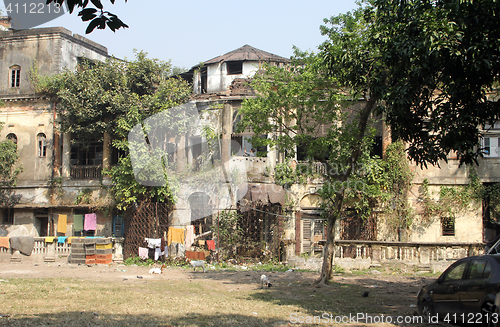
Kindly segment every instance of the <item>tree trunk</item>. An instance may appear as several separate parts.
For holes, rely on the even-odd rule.
[[[327,219],[327,238],[324,250],[323,257],[322,271],[320,276],[313,284],[319,287],[325,285],[332,277],[332,267],[334,250],[335,232],[335,223],[342,211],[345,189],[336,191],[333,206]],[[353,169],[355,168],[361,153],[361,144],[366,130],[369,117],[375,106],[377,101],[377,97],[372,97],[366,104],[360,114],[358,125],[357,135],[355,135],[355,142],[352,147],[349,165],[345,172],[341,177],[341,181],[344,182],[348,180],[351,175]]]
[[[322,271],[320,277],[313,283],[318,287],[326,284],[332,277],[332,268],[334,251],[335,239],[335,224],[340,214],[343,202],[344,197],[344,193],[342,192],[336,194],[335,199],[335,207],[333,211],[327,218],[327,237],[325,247],[324,245],[323,258]]]

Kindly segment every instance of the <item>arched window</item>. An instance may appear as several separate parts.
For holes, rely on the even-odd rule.
[[[7,140],[10,140],[17,145],[18,139],[17,141],[17,136],[13,133],[9,133],[6,137]]]
[[[21,86],[20,85],[20,75],[21,67],[17,65],[15,65],[10,67],[11,77],[11,84],[10,84],[12,88]]]
[[[43,133],[39,133],[37,136],[38,155],[38,157],[46,157],[47,148],[46,139],[46,135]]]

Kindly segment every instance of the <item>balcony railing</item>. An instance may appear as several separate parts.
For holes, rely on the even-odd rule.
[[[72,165],[70,171],[70,175],[72,179],[80,180],[89,179],[99,179],[101,176],[102,170],[102,166],[100,165],[95,166],[85,165]]]

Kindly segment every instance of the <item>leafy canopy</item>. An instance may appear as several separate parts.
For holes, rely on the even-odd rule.
[[[111,136],[112,146],[121,154],[117,165],[113,166],[109,172],[112,180],[112,191],[119,208],[125,208],[128,204],[146,199],[162,202],[174,201],[169,185],[155,187],[142,185],[135,180],[129,152],[128,134],[135,125],[142,124],[146,118],[188,101],[191,91],[190,85],[183,80],[170,76],[172,69],[170,63],[148,58],[144,52],[138,52],[134,61],[127,62],[111,59],[104,62],[84,60],[76,71],[66,71],[58,75],[47,77],[38,77],[38,91],[56,99],[60,118],[58,122],[61,131],[72,135],[74,144],[85,146],[90,140],[102,140],[105,133]]]
[[[409,143],[408,155],[420,165],[437,164],[440,159],[446,160],[450,151],[455,151],[461,162],[469,164],[475,162],[485,152],[478,145],[484,125],[500,119],[500,107],[497,96],[500,68],[500,25],[497,18],[500,13],[500,2],[493,0],[473,1],[453,0],[398,1],[394,0],[374,0],[364,14],[370,22],[370,37],[374,48],[379,50],[381,64],[385,65],[390,73],[385,84],[385,111],[394,137]]]

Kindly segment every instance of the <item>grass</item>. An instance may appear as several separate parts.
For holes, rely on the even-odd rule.
[[[0,325],[17,326],[209,326],[289,326],[291,314],[298,316],[320,316],[324,314],[341,315],[360,312],[379,314],[392,313],[385,304],[394,296],[383,293],[377,294],[378,289],[371,289],[372,296],[367,298],[359,296],[367,286],[334,282],[329,288],[315,289],[309,285],[316,274],[296,272],[271,272],[268,276],[277,283],[270,289],[260,289],[254,280],[261,274],[251,271],[214,271],[204,274],[192,274],[181,270],[176,271],[184,274],[184,279],[137,279],[102,281],[80,278],[12,278],[0,283],[0,298],[4,305],[0,309],[0,315],[9,315],[0,319]]]

